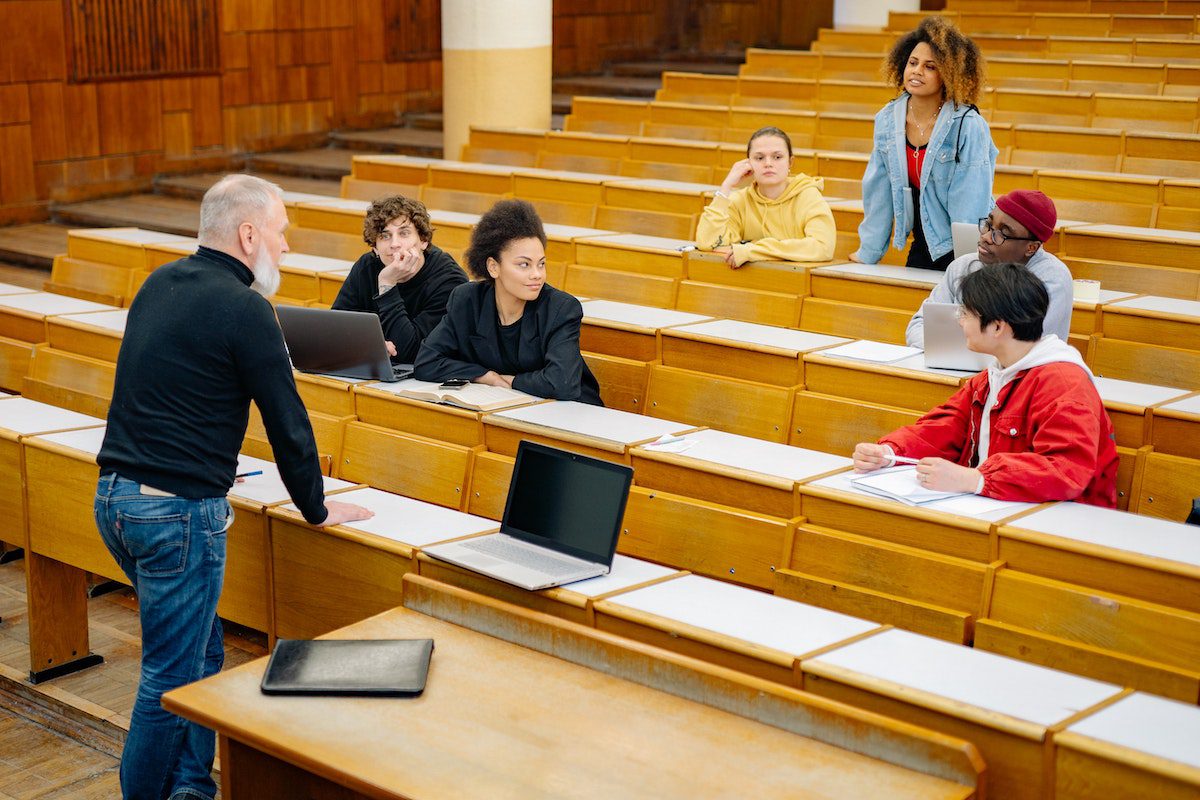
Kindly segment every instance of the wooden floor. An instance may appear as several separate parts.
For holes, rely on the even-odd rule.
[[[105,657],[104,664],[33,687],[26,679],[29,668],[24,571],[23,560],[0,565],[0,798],[109,798],[118,796],[116,770],[120,747],[125,737],[137,688],[140,652],[140,630],[135,599],[130,589],[121,589],[89,600],[91,649]],[[267,653],[264,635],[227,625],[225,639],[226,667],[237,666]],[[15,746],[13,742],[36,741],[35,747]]]

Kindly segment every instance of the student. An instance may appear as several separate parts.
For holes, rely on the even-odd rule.
[[[455,287],[467,282],[467,276],[452,257],[431,243],[432,229],[428,212],[422,202],[395,195],[371,203],[364,220],[363,239],[372,249],[354,264],[332,306],[336,310],[369,311],[379,316],[390,354],[399,363],[412,363],[421,342],[441,320],[450,294]]]
[[[890,238],[892,246],[903,250],[909,232],[914,234],[906,266],[944,270],[953,258],[951,221],[975,223],[990,211],[993,175],[998,151],[991,138],[989,127],[974,104],[984,82],[984,64],[978,46],[942,17],[925,17],[917,29],[898,40],[884,63],[886,76],[902,93],[875,115],[874,144],[862,182],[864,217],[859,227],[860,247],[850,258],[860,263],[877,263],[884,255]]]
[[[1044,284],[1024,266],[998,263],[970,273],[962,282],[960,322],[971,350],[992,355],[997,363],[972,378],[944,404],[912,424],[882,437],[877,444],[858,443],[853,455],[855,469],[869,471],[894,464],[893,455],[917,459],[918,480],[932,490],[976,493],[1002,500],[1034,502],[1071,500],[1111,508],[1116,506],[1116,476],[1118,464],[1112,425],[1094,386],[1092,375],[1075,349],[1052,334],[1042,336],[1042,324],[1049,302]]]
[[[788,176],[793,160],[791,140],[785,132],[775,127],[763,127],[752,135],[747,146],[747,158],[735,163],[700,218],[697,229],[697,247],[723,254],[730,267],[736,268],[751,260],[802,261],[823,261],[833,258],[836,239],[836,230],[832,214],[821,193],[823,182],[803,174]],[[748,187],[736,190],[737,185],[747,178],[754,179]]]
[[[483,215],[473,229],[466,257],[468,268],[477,281],[459,286],[451,293],[446,316],[422,343],[415,362],[415,377],[429,382],[458,378],[488,385],[513,388],[536,396],[602,405],[598,384],[580,354],[579,344],[582,309],[578,299],[545,283],[545,234],[541,220],[529,202],[504,199]]]
[[[942,279],[932,291],[928,301],[938,303],[959,303],[958,288],[966,274],[985,265],[999,263],[1015,263],[1024,265],[1045,284],[1049,295],[1049,308],[1043,326],[1045,332],[1054,334],[1064,341],[1068,339],[1073,303],[1072,274],[1063,262],[1045,250],[1043,245],[1052,236],[1057,219],[1055,206],[1047,196],[1038,191],[1015,190],[1000,197],[987,217],[979,220],[980,236],[976,253],[967,254],[951,262]],[[924,347],[923,314],[919,308],[907,326],[906,341],[909,346]]]

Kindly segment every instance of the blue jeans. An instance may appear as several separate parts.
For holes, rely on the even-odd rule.
[[[222,586],[226,549],[225,529],[233,511],[225,497],[197,499],[143,494],[139,484],[111,473],[100,477],[94,507],[95,520],[102,539],[131,583],[138,597],[142,636],[142,656],[139,686],[119,772],[125,800],[212,799],[217,791],[211,773],[215,750],[215,733],[163,710],[160,700],[164,692],[219,672],[224,660],[223,637],[216,609]]]

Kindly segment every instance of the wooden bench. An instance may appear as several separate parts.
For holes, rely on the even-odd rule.
[[[457,445],[360,422],[350,422],[345,425],[343,446],[334,471],[340,479],[362,484],[457,510],[464,505],[471,458],[478,448]]]
[[[682,421],[774,442],[786,443],[794,389],[760,382],[715,376],[707,373],[653,364],[650,369],[645,411],[647,415]]]

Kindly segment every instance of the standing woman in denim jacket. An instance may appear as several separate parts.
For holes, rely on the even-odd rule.
[[[897,41],[884,64],[886,79],[903,92],[875,115],[873,149],[861,184],[865,216],[859,228],[860,247],[850,258],[861,263],[878,263],[890,242],[896,249],[903,249],[910,230],[914,239],[905,265],[944,270],[953,258],[951,221],[975,224],[991,210],[993,176],[998,151],[991,138],[989,127],[975,105],[984,80],[984,62],[978,46],[942,17],[926,17],[915,30]]]

